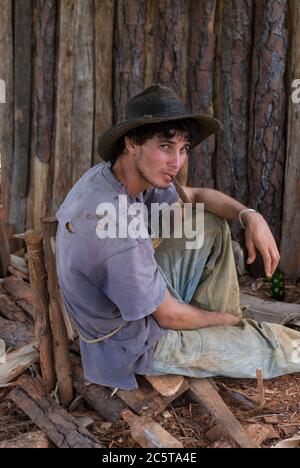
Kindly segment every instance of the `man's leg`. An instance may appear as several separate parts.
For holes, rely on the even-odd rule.
[[[188,239],[184,237],[180,239],[165,239],[155,252],[156,260],[172,294],[178,299],[209,311],[223,311],[241,317],[239,294],[239,287],[232,247],[230,230],[226,221],[209,212],[204,213],[204,245],[199,249],[186,250],[185,246]]]
[[[256,378],[256,369],[262,368],[266,379],[289,373],[300,372],[300,333],[278,325],[264,323],[260,325],[252,320],[243,320],[238,327],[214,327],[191,331],[183,330],[177,331],[171,330],[159,341],[155,351],[155,360],[154,373],[159,374],[172,373],[198,377],[221,376],[240,378]],[[174,296],[183,301],[208,310],[225,311],[240,316],[239,297],[239,290],[233,255],[229,228],[226,222],[211,214],[205,213],[205,235],[203,248],[196,250],[185,250],[185,239],[165,239],[156,252],[156,259],[170,289]]]

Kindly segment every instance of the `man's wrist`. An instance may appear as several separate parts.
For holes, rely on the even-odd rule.
[[[253,213],[258,214],[257,211],[251,208],[243,208],[239,213],[239,218],[240,224],[243,229],[246,229],[247,227],[249,217],[253,215]]]

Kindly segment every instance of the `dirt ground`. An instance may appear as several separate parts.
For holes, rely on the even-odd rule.
[[[241,379],[215,379],[222,396],[237,418],[261,447],[268,449],[280,441],[300,434],[300,373],[264,382],[265,398],[265,404],[260,403],[257,381]],[[156,420],[188,448],[229,448],[237,446],[233,441],[227,440],[223,433],[199,405],[195,403],[185,394],[170,405]],[[115,424],[103,420],[81,400],[72,414],[77,417],[89,416],[93,422],[88,428],[106,447],[139,447],[131,437],[130,432],[125,422],[121,421]],[[0,390],[0,441],[9,439],[17,435],[39,429],[13,403],[5,399],[8,390]],[[270,299],[270,285],[266,280],[260,279],[254,281],[246,277],[240,280],[242,291],[264,298]],[[300,284],[288,283],[286,287],[286,302],[300,303]]]

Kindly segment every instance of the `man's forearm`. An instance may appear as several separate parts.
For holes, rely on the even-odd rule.
[[[223,218],[233,220],[238,218],[240,211],[246,208],[243,204],[217,190],[206,188],[197,188],[196,197],[196,203],[205,203],[205,209]]]
[[[167,328],[175,330],[190,330],[210,327],[215,326],[234,325],[239,322],[239,319],[232,315],[227,313],[206,311],[188,304],[177,302],[167,291],[165,300],[163,303],[153,315],[162,328]]]

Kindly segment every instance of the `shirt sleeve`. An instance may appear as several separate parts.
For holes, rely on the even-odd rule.
[[[166,285],[155,260],[153,248],[150,240],[145,240],[140,242],[135,246],[130,248],[107,259],[101,266],[103,274],[101,284],[101,289],[118,308],[124,320],[128,321],[132,321],[140,319],[152,314],[165,299]]]

